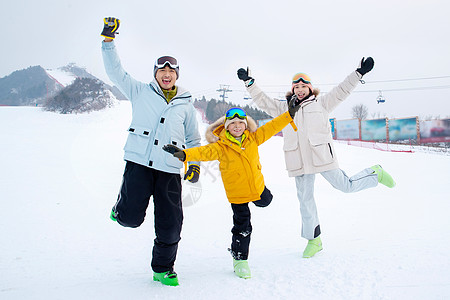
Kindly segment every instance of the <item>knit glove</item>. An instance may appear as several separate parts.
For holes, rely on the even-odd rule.
[[[240,68],[237,72],[238,78],[243,81],[245,82],[246,86],[247,87],[251,86],[254,82],[254,80],[249,74],[249,69],[247,66],[247,70]]]
[[[374,66],[374,61],[372,57],[367,57],[367,59],[366,59],[363,57],[358,68],[356,70],[361,76],[365,76],[364,75],[372,70]]]
[[[104,27],[102,33],[101,31],[101,36],[105,37],[106,38],[115,39],[115,34],[119,34],[118,33],[117,31],[120,25],[120,20],[113,17],[106,17],[108,18],[104,18]]]
[[[297,97],[297,95],[292,93],[292,92],[289,91],[286,95],[286,99],[288,104],[289,106],[289,104],[291,101],[291,100],[295,102],[294,106],[295,105],[299,105],[301,102]]]
[[[297,97],[295,94],[293,95],[292,95],[288,105],[288,112],[293,120],[296,113],[299,110],[300,106],[300,105],[296,103]]]
[[[186,173],[185,172],[184,180],[188,180],[189,181],[192,183],[196,183],[199,179],[200,172],[200,168],[199,166],[195,164],[191,164],[188,169]]]
[[[175,157],[184,162],[186,160],[186,156],[183,150],[171,144],[168,144],[163,146],[163,150],[171,154]]]

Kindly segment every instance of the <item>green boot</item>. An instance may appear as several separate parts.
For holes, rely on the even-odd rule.
[[[303,253],[303,258],[310,258],[314,256],[315,254],[323,249],[321,240],[319,235],[319,237],[316,238],[312,240],[309,240],[307,245]]]
[[[249,268],[247,260],[237,260],[233,259],[234,272],[238,277],[246,279],[251,278],[251,275],[250,268]]]
[[[110,219],[112,220],[116,222],[117,222],[117,214],[114,210],[114,209],[111,210]]]
[[[179,284],[178,280],[177,275],[175,272],[171,271],[167,271],[167,272],[158,273],[154,272],[153,275],[153,279],[154,281],[158,281],[165,285],[172,286],[178,286]]]
[[[378,182],[390,188],[393,188],[396,184],[391,175],[386,172],[380,165],[375,165],[370,168],[375,171],[373,172],[376,173],[378,177]]]

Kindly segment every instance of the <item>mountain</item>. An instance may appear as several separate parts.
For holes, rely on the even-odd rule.
[[[40,66],[33,66],[26,69],[16,71],[7,76],[0,79],[0,105],[19,106],[36,106],[42,104],[47,96],[53,94],[62,88],[53,78],[49,77],[46,71]]]
[[[64,114],[73,113],[81,113],[100,110],[113,106],[116,99],[112,92],[107,88],[103,82],[95,78],[77,77],[74,82],[61,90],[54,96],[48,98],[44,104],[45,110],[57,112]]]
[[[0,105],[17,106],[43,106],[46,100],[55,95],[64,88],[73,83],[76,78],[87,78],[95,80],[100,80],[85,69],[77,66],[72,63],[54,70],[47,70],[40,66],[32,66],[26,69],[16,71],[7,76],[0,78]],[[106,89],[110,90],[115,97],[120,100],[126,100],[126,97],[115,87],[103,83]]]
[[[100,79],[90,73],[84,68],[78,66],[74,63],[70,63],[67,65],[54,70],[46,70],[49,75],[55,80],[59,82],[62,85],[66,86],[71,83],[77,78],[87,78],[101,81]],[[128,100],[120,91],[117,87],[108,85],[102,81],[106,88],[111,91],[114,96],[119,100]]]

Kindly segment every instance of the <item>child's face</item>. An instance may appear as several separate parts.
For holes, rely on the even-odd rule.
[[[246,128],[246,123],[240,120],[233,120],[228,126],[227,128],[231,135],[235,137],[241,137],[244,132]]]
[[[309,87],[303,83],[301,82],[299,82],[299,83],[295,85],[293,90],[294,92],[294,94],[296,94],[298,99],[301,100],[308,96],[310,92]]]

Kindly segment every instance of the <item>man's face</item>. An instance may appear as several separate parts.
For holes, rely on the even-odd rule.
[[[166,65],[165,67],[157,70],[155,77],[159,85],[162,89],[169,90],[174,86],[177,78],[177,75],[175,69],[173,69]]]

